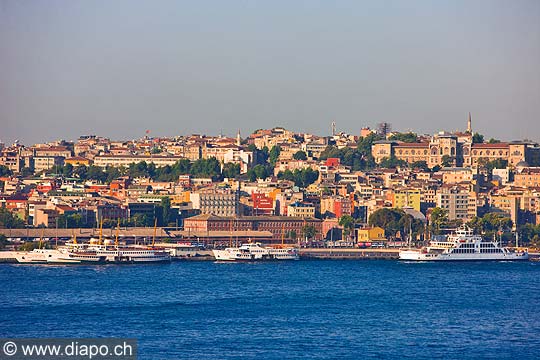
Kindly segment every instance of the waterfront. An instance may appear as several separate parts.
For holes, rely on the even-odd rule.
[[[537,281],[540,271],[540,263],[408,263],[393,261],[315,261],[220,264],[209,262],[177,262],[163,265],[141,266],[46,266],[0,265],[0,277],[3,287],[0,297],[1,337],[131,337],[139,339],[139,355],[141,359],[290,358],[460,358],[537,358],[540,351],[540,316],[536,310],[540,300],[540,288]]]

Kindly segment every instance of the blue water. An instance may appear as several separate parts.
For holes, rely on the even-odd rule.
[[[540,359],[540,263],[404,263],[392,261],[300,261],[294,262],[248,264],[244,263],[222,264],[207,262],[174,263],[165,265],[81,266],[50,267],[46,266],[0,265],[0,337],[126,337],[139,339],[139,358],[144,359],[283,359],[434,358],[457,359],[503,358]]]

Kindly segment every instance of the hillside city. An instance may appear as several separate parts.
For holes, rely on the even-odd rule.
[[[486,237],[507,243],[514,241],[516,230],[522,243],[538,248],[540,240],[540,146],[529,140],[505,142],[474,132],[470,113],[465,130],[455,132],[442,131],[432,135],[392,131],[390,123],[380,123],[376,129],[363,128],[355,135],[338,132],[333,122],[329,137],[293,132],[281,127],[257,130],[243,138],[239,130],[236,137],[198,135],[162,137],[145,136],[136,140],[113,140],[95,135],[81,136],[73,142],[63,140],[29,146],[17,142],[11,145],[0,144],[0,233],[4,233],[2,247],[14,229],[28,229],[135,228],[160,228],[163,241],[192,240],[207,242],[237,238],[272,243],[284,242],[315,246],[374,247],[398,246],[409,240],[418,243],[466,224]]]

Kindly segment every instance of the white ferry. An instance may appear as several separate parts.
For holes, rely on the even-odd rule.
[[[150,247],[126,246],[121,246],[114,244],[109,240],[105,240],[102,246],[101,241],[97,241],[92,238],[90,244],[77,244],[76,242],[66,243],[67,252],[79,258],[83,256],[94,257],[98,261],[109,263],[146,263],[169,262],[171,261],[170,253],[161,249]]]
[[[19,251],[13,252],[12,256],[16,259],[18,263],[29,264],[43,264],[47,263],[47,257],[58,254],[58,250],[46,249],[35,249],[31,251]]]
[[[213,250],[214,257],[218,261],[253,261],[276,260],[299,260],[298,252],[296,248],[288,247],[262,247],[260,243],[248,243],[242,245],[239,247],[230,247],[223,250]]]
[[[106,262],[106,257],[102,255],[98,255],[95,251],[87,250],[83,250],[71,249],[67,247],[62,247],[46,255],[46,260],[48,264],[100,264]]]
[[[400,249],[399,260],[416,261],[507,261],[528,260],[529,256],[527,249],[500,247],[496,242],[486,241],[479,235],[474,235],[472,230],[466,227],[461,227],[456,233],[449,236],[446,241],[437,241],[431,242],[429,246],[421,249]]]

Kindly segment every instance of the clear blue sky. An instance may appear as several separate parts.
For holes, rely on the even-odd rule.
[[[148,128],[154,136],[197,133],[234,135],[239,128],[244,136],[255,129],[282,126],[298,131],[329,134],[331,120],[336,120],[338,130],[358,134],[362,126],[373,126],[382,121],[390,122],[397,131],[410,129],[423,133],[465,128],[468,111],[473,114],[473,128],[486,136],[507,140],[527,138],[540,142],[540,0],[368,1],[154,1],[0,0],[0,141],[9,142],[18,139],[27,144],[57,139],[75,139],[82,134],[95,134],[118,139],[139,138]]]

